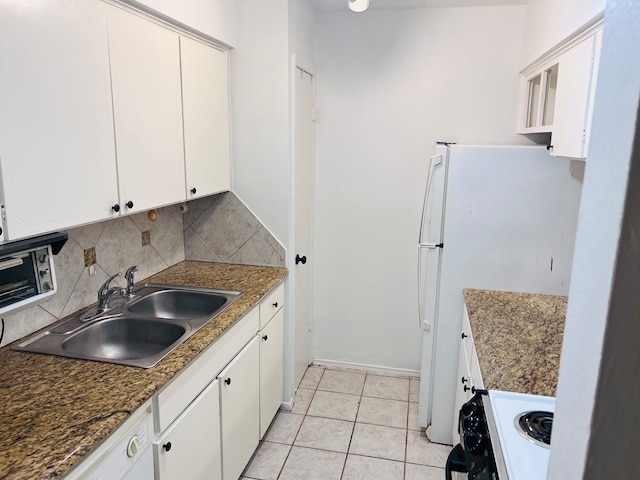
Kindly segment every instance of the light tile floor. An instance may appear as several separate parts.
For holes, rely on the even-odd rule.
[[[279,480],[444,480],[444,463],[452,447],[430,443],[417,425],[419,378],[387,376],[353,371],[311,366],[307,370],[298,390],[292,411],[280,411],[243,474],[242,479]]]

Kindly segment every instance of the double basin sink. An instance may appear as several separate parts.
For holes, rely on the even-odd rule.
[[[235,301],[243,293],[234,291],[181,287],[156,284],[143,284],[135,289],[133,297],[124,301],[100,315],[91,315],[93,307],[89,307],[12,347],[16,350],[49,354],[147,368],[153,367],[161,360]]]

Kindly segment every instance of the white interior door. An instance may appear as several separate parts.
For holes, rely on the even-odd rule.
[[[311,310],[311,284],[313,259],[312,252],[313,210],[313,171],[315,146],[314,107],[314,76],[297,67],[295,86],[295,129],[294,222],[295,239],[293,252],[295,256],[294,275],[294,294],[295,298],[294,317],[294,383],[297,387],[311,359],[310,350]]]

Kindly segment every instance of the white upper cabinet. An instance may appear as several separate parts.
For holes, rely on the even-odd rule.
[[[560,56],[560,65],[561,73],[558,78],[555,112],[551,142],[552,147],[551,151],[552,155],[577,158],[586,158],[588,149],[588,135],[590,130],[598,67],[602,32],[596,35],[589,37]]]
[[[224,44],[233,47],[236,43],[236,0],[118,0],[151,11],[154,15],[165,18],[173,23],[180,24],[211,37]]]
[[[15,239],[104,219],[111,215],[111,205],[117,201],[117,188],[106,21],[104,3],[81,0],[30,0],[30,2],[0,2],[0,152],[3,186],[3,204],[6,208],[5,238]]]
[[[179,40],[178,34],[115,7],[108,7],[108,25],[116,148],[121,209],[126,213],[146,210],[184,200],[185,185]]]
[[[192,199],[216,193],[230,189],[230,153],[228,64],[227,53],[216,49],[186,37],[181,37],[182,92],[186,181],[186,199]]]
[[[599,63],[599,55],[602,33],[602,24],[598,23],[586,30],[535,62],[524,70],[521,75],[520,106],[517,128],[517,132],[524,134],[546,132],[551,133],[550,151],[552,155],[575,158],[587,158],[592,113]]]

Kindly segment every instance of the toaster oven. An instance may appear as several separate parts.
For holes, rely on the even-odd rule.
[[[55,294],[57,287],[53,257],[60,249],[66,240],[66,234],[54,234],[58,237],[51,235],[0,245],[0,315],[43,301]],[[53,238],[58,240],[50,242]],[[62,242],[59,237],[63,237]]]

